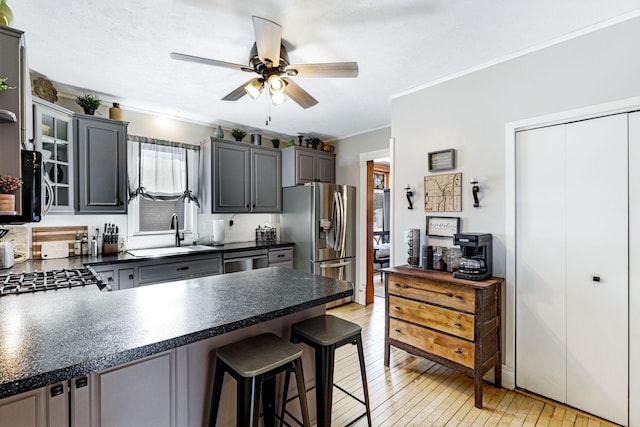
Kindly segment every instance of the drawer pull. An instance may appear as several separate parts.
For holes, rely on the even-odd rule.
[[[462,354],[463,352],[462,350],[458,349],[456,349],[455,352],[457,354]]]
[[[184,271],[189,270],[189,266],[185,266],[183,267],[179,267],[175,270],[180,271]]]
[[[396,332],[400,334],[403,332],[399,329],[395,329],[395,333]]]
[[[462,324],[460,323],[456,323],[453,325],[459,328],[462,327]]]
[[[401,309],[401,307],[396,305],[395,308],[396,310],[400,311]]]
[[[449,293],[444,294],[448,297],[452,297],[454,296],[453,293],[447,292]]]
[[[462,300],[463,298],[464,297],[460,295],[456,295],[456,298]]]

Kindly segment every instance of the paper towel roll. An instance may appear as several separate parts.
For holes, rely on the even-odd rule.
[[[212,231],[211,236],[212,243],[215,244],[223,243],[225,239],[225,231],[224,220],[213,220],[211,228]]]

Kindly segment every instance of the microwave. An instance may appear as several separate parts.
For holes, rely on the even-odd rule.
[[[42,215],[42,182],[43,178],[42,171],[43,166],[41,153],[37,151],[21,150],[21,178],[23,182],[20,201],[21,205],[21,209],[19,215],[0,215],[0,224],[35,222],[41,221]]]

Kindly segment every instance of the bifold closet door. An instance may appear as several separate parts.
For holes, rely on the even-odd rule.
[[[628,403],[628,222],[627,114],[621,114],[521,132],[517,135],[516,294],[516,385],[618,423],[627,425]]]
[[[516,168],[517,172],[516,193],[517,230],[516,249],[516,385],[520,387],[561,402],[566,402],[566,252],[565,235],[566,223],[565,154],[566,126],[562,125],[519,132],[516,136]]]
[[[627,113],[573,123],[567,126],[567,291],[567,404],[621,424],[627,424],[628,408],[628,318],[629,236],[628,195]]]

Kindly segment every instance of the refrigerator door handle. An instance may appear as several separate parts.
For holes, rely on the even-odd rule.
[[[342,251],[343,236],[344,222],[344,208],[341,194],[337,190],[334,194],[335,214],[336,215],[335,222],[336,222],[334,231],[335,235],[335,239],[334,250],[339,253],[343,252]]]
[[[352,263],[352,260],[347,260],[349,261],[345,261],[334,263],[324,263],[319,265],[321,269],[322,268],[330,268],[343,267],[348,265]]]

